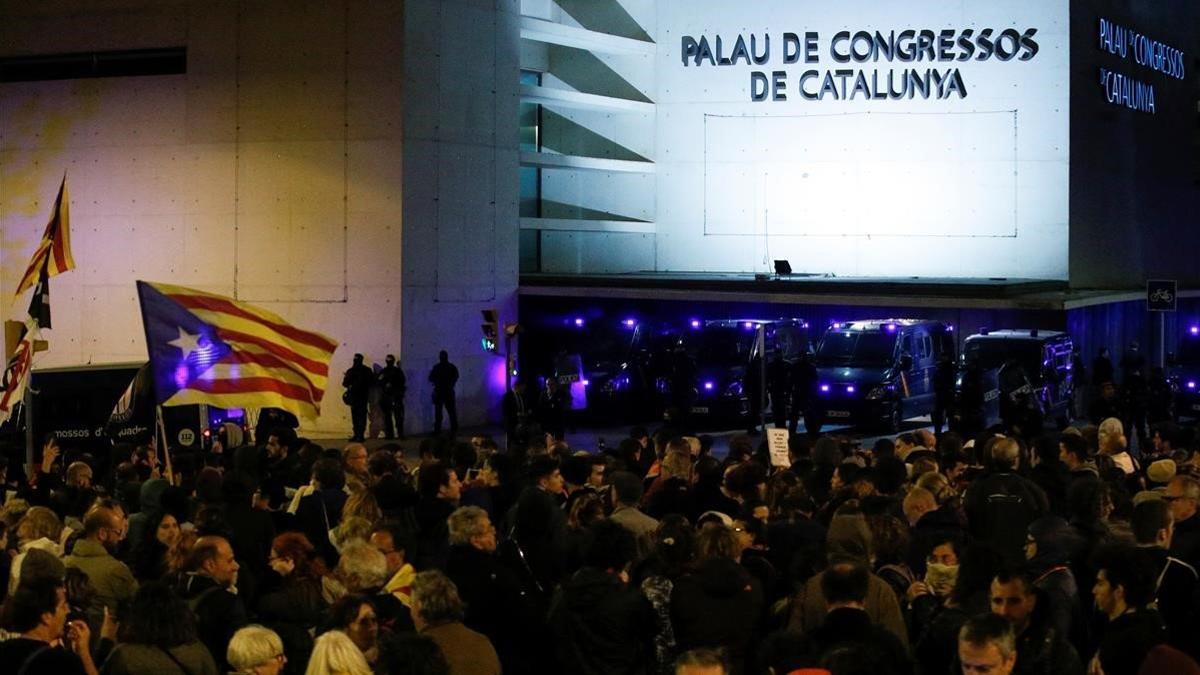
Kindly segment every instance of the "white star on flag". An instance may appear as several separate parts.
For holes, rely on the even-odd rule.
[[[181,327],[179,329],[179,338],[168,342],[168,344],[178,347],[183,353],[181,358],[185,359],[199,348],[199,344],[200,334],[192,335],[188,333]]]

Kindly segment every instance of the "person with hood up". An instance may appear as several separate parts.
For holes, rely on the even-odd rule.
[[[832,518],[827,534],[826,547],[830,564],[842,561],[855,561],[869,565],[873,556],[871,532],[864,515],[844,509]],[[888,584],[872,573],[869,578],[867,595],[863,606],[873,624],[882,626],[897,636],[902,644],[908,646],[908,634],[898,600]],[[821,588],[821,573],[808,580],[793,599],[788,629],[802,633],[811,630],[822,623],[829,609]]]
[[[552,601],[548,618],[560,672],[569,672],[584,675],[641,675],[647,672],[652,660],[653,648],[651,640],[655,632],[654,612],[648,600],[635,588],[629,585],[629,568],[636,554],[636,542],[632,533],[614,522],[603,520],[592,526],[593,539],[585,554],[584,566],[564,581]]]
[[[681,652],[701,647],[723,648],[728,652],[734,675],[745,672],[746,662],[764,611],[764,592],[760,582],[736,561],[740,550],[734,530],[722,523],[714,522],[703,526],[696,538],[697,557],[691,571],[675,581],[671,596],[671,616],[678,648]]]
[[[1048,624],[1061,636],[1074,638],[1085,636],[1088,626],[1087,613],[1080,599],[1077,581],[1069,563],[1083,543],[1064,518],[1051,515],[1034,521],[1029,527],[1025,548],[1026,570],[1034,587],[1039,593],[1039,612],[1045,616]]]
[[[141,483],[139,498],[140,511],[129,516],[126,538],[129,549],[134,551],[139,550],[146,544],[146,540],[155,537],[156,533],[152,529],[156,529],[162,518],[164,511],[161,500],[163,494],[171,485],[166,479],[158,478],[153,478]]]

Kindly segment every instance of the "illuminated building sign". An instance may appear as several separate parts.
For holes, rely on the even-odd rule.
[[[1099,49],[1124,61],[1132,61],[1142,68],[1160,73],[1178,80],[1183,80],[1186,75],[1184,52],[1122,25],[1100,18],[1098,31]],[[1156,113],[1156,89],[1154,84],[1108,68],[1100,67],[1100,82],[1107,101],[1112,104],[1151,114]]]

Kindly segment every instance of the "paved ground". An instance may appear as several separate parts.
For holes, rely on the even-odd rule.
[[[572,448],[594,451],[602,445],[611,448],[616,447],[628,434],[633,425],[611,425],[603,426],[586,424],[568,429],[567,440]],[[713,454],[722,458],[728,450],[729,441],[734,436],[745,432],[741,429],[707,429],[700,432],[714,437]],[[841,426],[826,426],[822,432],[845,434],[860,440],[867,447],[883,436],[875,432],[869,432]],[[504,433],[499,426],[463,427],[459,433],[464,439],[477,435],[488,435],[504,446]],[[421,440],[429,434],[408,437],[398,442],[404,447],[407,456],[415,457]],[[928,417],[910,419],[904,426],[905,432],[921,428],[931,428]],[[345,437],[337,438],[314,437],[313,440],[329,447],[341,447],[350,441]],[[366,440],[367,449],[373,450],[390,441],[380,438]],[[646,428],[653,432],[657,425],[647,423]]]

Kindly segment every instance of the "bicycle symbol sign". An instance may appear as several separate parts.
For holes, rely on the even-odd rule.
[[[1147,285],[1147,310],[1158,312],[1172,312],[1176,310],[1177,294],[1176,280],[1148,280]]]

